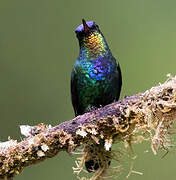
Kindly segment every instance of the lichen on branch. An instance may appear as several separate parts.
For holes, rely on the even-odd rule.
[[[123,142],[130,146],[135,143],[144,140],[151,141],[151,148],[155,155],[161,148],[168,151],[169,147],[174,143],[170,134],[173,124],[176,119],[176,77],[169,77],[169,79],[164,83],[150,89],[145,92],[130,97],[126,97],[119,101],[77,117],[73,119],[62,123],[54,127],[42,123],[36,126],[21,126],[21,134],[26,137],[20,142],[18,142],[9,138],[8,141],[0,143],[0,178],[4,179],[10,179],[21,172],[24,167],[34,164],[51,157],[55,156],[58,152],[63,151],[70,153],[82,144],[84,148],[82,157],[77,165],[78,167],[74,170],[78,175],[83,167],[86,158],[90,158],[91,155],[102,164],[106,156],[107,157],[113,159],[113,152],[110,151],[112,144],[119,142]],[[97,172],[94,172],[92,179],[101,179],[106,170],[109,166],[105,163]],[[91,144],[99,144],[103,141],[103,145],[92,153],[91,148]]]

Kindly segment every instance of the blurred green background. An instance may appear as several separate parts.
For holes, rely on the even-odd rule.
[[[163,0],[114,0],[88,1],[78,0],[74,1],[54,0],[32,0],[28,1],[24,0],[0,1],[0,109],[0,140],[5,141],[9,135],[10,137],[20,139],[20,135],[18,126],[21,124],[35,125],[41,122],[54,125],[66,120],[72,119],[74,116],[70,98],[70,75],[72,67],[78,55],[79,49],[77,40],[75,36],[74,29],[81,23],[81,19],[94,20],[100,27],[112,51],[114,56],[118,58],[121,66],[123,77],[123,88],[121,97],[144,91],[152,86],[164,81],[168,72],[175,75],[176,59],[176,1],[172,0],[167,1]],[[164,159],[161,159],[163,152],[159,155],[155,156],[151,153],[144,153],[145,149],[150,149],[150,144],[146,145],[145,143],[135,146],[138,157],[135,164],[135,169],[144,173],[144,176],[134,175],[129,176],[129,180],[156,180],[175,179],[176,174],[175,169],[175,164],[176,152],[168,154]],[[72,168],[75,158],[70,156],[65,153],[59,153],[56,157],[25,169],[22,174],[18,175],[15,179],[20,180],[49,180],[69,180],[76,179],[72,172]],[[124,179],[128,172],[128,168],[122,172],[118,179]]]

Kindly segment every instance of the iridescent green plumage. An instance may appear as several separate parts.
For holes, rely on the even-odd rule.
[[[90,26],[88,31],[84,32],[84,26],[80,25],[76,30],[77,36],[79,41],[80,49],[80,53],[78,59],[77,59],[72,71],[71,82],[72,103],[75,111],[75,115],[79,115],[84,113],[88,111],[92,107],[98,107],[106,105],[114,101],[114,100],[118,100],[120,94],[121,86],[121,73],[119,65],[118,66],[114,57],[113,57],[109,48],[103,36],[98,27],[94,22],[91,21],[86,23]]]
[[[97,107],[104,106],[114,101],[119,99],[121,88],[122,81],[120,68],[112,54],[105,39],[103,35],[100,31],[98,26],[92,21],[86,22],[83,19],[83,24],[82,24],[76,28],[76,32],[80,47],[80,53],[73,68],[71,78],[71,88],[72,102],[76,116],[84,113],[89,111],[93,107]],[[90,160],[86,167],[88,171],[95,170],[99,167],[96,163],[96,166],[90,168],[92,160]]]

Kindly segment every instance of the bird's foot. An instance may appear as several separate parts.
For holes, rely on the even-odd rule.
[[[91,112],[97,110],[98,108],[94,106],[89,107],[87,108],[87,112]]]

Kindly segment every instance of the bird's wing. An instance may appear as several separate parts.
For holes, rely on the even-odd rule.
[[[74,110],[75,114],[76,117],[78,114],[77,109],[78,109],[77,105],[78,107],[79,101],[78,103],[79,99],[78,96],[77,81],[77,75],[75,67],[73,67],[71,75],[71,97]]]
[[[120,95],[122,84],[122,76],[120,66],[118,62],[117,63],[117,73],[118,85],[118,89],[117,93],[116,100],[118,100]]]

